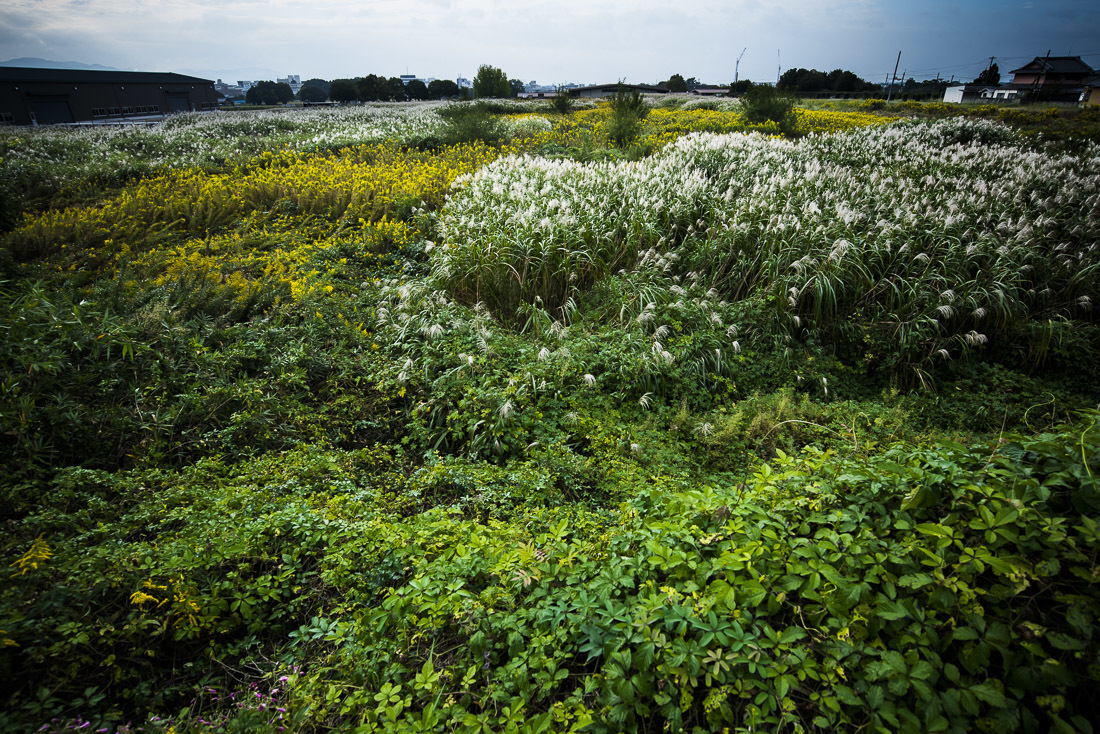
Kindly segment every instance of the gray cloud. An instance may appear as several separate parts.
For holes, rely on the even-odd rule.
[[[122,68],[217,71],[223,77],[247,78],[262,70],[331,78],[372,73],[412,73],[442,77],[473,74],[480,62],[500,66],[511,76],[542,81],[655,81],[676,72],[710,81],[728,81],[741,48],[749,47],[739,69],[743,78],[774,79],[777,69],[776,51],[781,48],[783,67],[847,68],[878,80],[901,49],[910,69],[965,65],[984,55],[1025,56],[1053,48],[1056,54],[1100,36],[1100,17],[1092,4],[1077,0],[1055,0],[1030,9],[983,2],[960,4],[937,0],[916,4],[895,0],[840,0],[830,3],[806,0],[685,0],[671,5],[663,0],[416,0],[320,0],[312,4],[293,0],[10,0],[0,11],[0,38],[9,57],[32,56],[99,63]]]

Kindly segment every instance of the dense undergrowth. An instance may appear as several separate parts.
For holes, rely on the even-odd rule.
[[[652,108],[633,139],[610,147],[607,109],[487,108],[438,114],[430,107],[185,119],[144,131],[8,133],[1,161],[9,219],[0,254],[0,438],[4,469],[0,551],[9,575],[0,591],[0,731],[654,730],[1089,731],[1096,718],[1100,435],[1097,304],[1100,154],[1088,139],[1054,147],[989,120],[895,123],[867,112],[799,111],[793,140],[768,124],[746,126],[735,107],[709,103]]]

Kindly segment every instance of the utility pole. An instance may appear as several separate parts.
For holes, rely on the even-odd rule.
[[[1041,68],[1041,73],[1037,75],[1033,87],[1032,94],[1033,96],[1041,89],[1042,85],[1045,81],[1045,77],[1049,64],[1049,58],[1051,51],[1048,49]]]
[[[895,68],[889,84],[887,103],[891,101],[892,97],[892,93],[894,84],[897,78],[897,70],[900,63],[901,51],[899,51],[895,66]]]
[[[738,81],[739,63],[744,54],[747,50],[746,46],[738,57],[735,63],[735,73],[734,86],[736,87]]]
[[[777,77],[776,86],[778,89],[779,82],[781,75],[781,60],[780,51],[781,50],[777,49]]]

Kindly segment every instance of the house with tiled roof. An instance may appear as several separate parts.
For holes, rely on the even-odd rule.
[[[1014,92],[1018,97],[1055,102],[1078,102],[1089,79],[1095,75],[1096,71],[1079,57],[1060,56],[1056,57],[1037,57],[1027,64],[1011,71],[1014,79],[1003,88]]]

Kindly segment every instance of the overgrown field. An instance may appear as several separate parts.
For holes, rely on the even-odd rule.
[[[561,114],[541,105],[488,105],[451,112],[429,105],[182,117],[148,130],[7,131],[0,140],[4,225],[0,253],[0,524],[5,583],[0,586],[0,732],[461,731],[1093,731],[1100,687],[1100,323],[1100,146],[1086,133],[1049,142],[989,119],[899,120],[865,111],[799,110],[786,137],[776,121],[750,124],[735,104],[658,106],[636,120],[632,139],[606,105]]]

